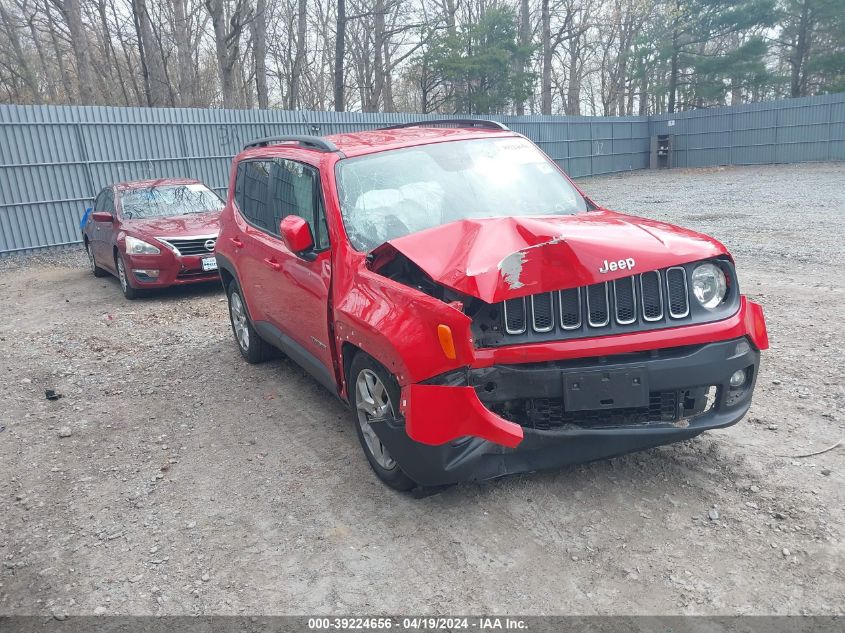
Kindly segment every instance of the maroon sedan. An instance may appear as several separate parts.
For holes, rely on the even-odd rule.
[[[224,204],[220,197],[204,184],[196,180],[167,178],[163,179],[120,183],[106,187],[99,194],[83,220],[83,241],[94,276],[102,277],[109,273],[117,276],[126,299],[135,299],[142,290],[185,284],[218,280],[218,272],[214,250],[218,233],[219,216]]]

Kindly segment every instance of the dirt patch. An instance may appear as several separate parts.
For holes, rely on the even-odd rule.
[[[286,359],[252,367],[241,361],[231,337],[223,294],[216,285],[170,291],[134,302],[124,301],[115,280],[92,278],[79,251],[16,261],[0,277],[4,308],[0,331],[0,614],[441,613],[704,614],[845,613],[842,533],[845,448],[804,459],[788,457],[824,448],[845,435],[843,284],[841,276],[845,165],[824,165],[637,173],[582,182],[592,196],[616,209],[689,225],[722,239],[736,253],[742,290],[764,304],[771,334],[752,411],[739,425],[677,445],[554,472],[458,486],[419,502],[384,488],[370,471],[356,440],[348,410]],[[45,388],[63,394],[57,401],[45,400]]]

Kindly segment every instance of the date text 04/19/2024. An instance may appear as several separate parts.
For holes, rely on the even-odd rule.
[[[324,617],[308,618],[308,630],[384,630],[417,631],[444,630],[448,631],[465,630],[490,631],[499,630],[527,630],[527,624],[523,619],[508,617],[489,617],[485,616],[465,617],[418,616],[414,617]]]

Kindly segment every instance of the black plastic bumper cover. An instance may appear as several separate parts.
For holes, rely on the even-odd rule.
[[[546,431],[524,428],[524,441],[513,450],[475,437],[439,446],[424,445],[408,438],[403,425],[373,424],[374,430],[408,476],[424,486],[435,486],[466,481],[486,480],[517,473],[555,469],[565,465],[593,461],[692,438],[704,431],[729,426],[739,421],[749,409],[759,366],[759,354],[745,338],[677,350],[664,350],[652,357],[608,357],[600,359],[582,359],[573,363],[540,366],[504,366],[471,371],[484,371],[475,379],[495,377],[500,388],[511,397],[553,397],[561,382],[560,374],[574,366],[585,371],[592,369],[623,369],[627,366],[645,367],[651,390],[682,389],[713,385],[718,387],[717,401],[708,411],[680,424],[655,424],[607,428],[569,428]],[[729,378],[738,369],[750,369],[749,379],[741,389],[730,389]]]

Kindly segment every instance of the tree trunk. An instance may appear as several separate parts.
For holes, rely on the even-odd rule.
[[[41,96],[36,76],[29,64],[23,52],[20,39],[18,35],[16,26],[12,21],[10,16],[0,1],[0,20],[3,24],[10,44],[18,65],[19,65],[19,72],[27,88],[31,94],[29,98],[33,104],[42,104]]]
[[[77,94],[75,99],[78,104],[92,103],[99,104],[101,100],[101,96],[97,87],[93,80],[93,76],[87,37],[82,19],[80,0],[54,0],[64,16],[70,35],[70,39],[76,65]]]
[[[147,0],[133,0],[132,4],[138,40],[139,52],[141,57],[147,95],[147,105],[151,107],[163,107],[169,104],[169,87],[159,47],[153,35],[150,17],[147,5]]]
[[[367,91],[366,101],[362,106],[363,111],[378,112],[385,81],[385,74],[383,48],[383,44],[385,40],[385,9],[384,0],[375,0],[374,6],[373,37],[374,42],[373,53],[373,84],[371,89]]]
[[[385,70],[383,93],[383,112],[395,112],[396,110],[393,93],[392,70],[392,65],[389,47],[389,42],[385,39],[383,46],[383,55]]]
[[[550,115],[552,108],[552,65],[553,53],[551,43],[551,20],[549,2],[551,0],[542,0],[541,8],[542,30],[542,66],[541,89],[541,113],[545,115]]]
[[[195,76],[191,53],[191,49],[185,7],[185,0],[172,0],[174,15],[173,29],[179,69],[179,103],[184,107],[193,107],[197,105],[195,98]]]
[[[531,42],[531,35],[530,12],[529,0],[520,0],[520,13],[519,38],[520,46],[527,48]],[[521,101],[516,104],[516,114],[522,117],[525,113],[525,102]],[[529,59],[525,57],[520,60],[520,72],[527,72]]]
[[[638,112],[639,116],[646,116],[648,113],[649,98],[648,93],[648,72],[644,67],[642,70],[642,75],[640,84],[639,99],[639,108]]]
[[[294,110],[302,101],[300,93],[302,84],[302,75],[304,71],[306,47],[307,27],[307,0],[299,0],[298,5],[297,24],[296,51],[291,73],[290,91],[288,95],[288,109]]]
[[[569,81],[567,93],[567,104],[566,111],[568,115],[580,115],[581,91],[581,78],[578,67],[579,57],[579,44],[577,39],[572,39],[570,49],[569,72]]]
[[[336,112],[343,112],[345,109],[344,86],[344,63],[346,31],[346,0],[337,0],[337,10],[335,44],[334,73],[334,107]]]
[[[223,0],[206,0],[206,5],[211,19],[215,37],[215,48],[221,85],[223,108],[239,108],[242,104],[241,94],[239,88],[240,81],[235,67],[239,61],[240,35],[242,27],[240,11],[241,4],[238,9],[228,20],[232,31],[227,30],[227,19]]]
[[[267,48],[266,42],[267,22],[267,5],[266,0],[256,0],[256,13],[252,23],[254,50],[254,66],[257,101],[259,109],[268,109],[269,103],[266,66]],[[302,45],[298,43],[297,56],[299,56],[299,50]]]
[[[27,21],[31,37],[37,52],[42,73],[44,74],[47,91],[50,103],[56,104],[60,102],[57,87],[57,80],[54,66],[47,61],[47,56],[35,26],[35,14],[28,16]]]
[[[806,96],[806,81],[805,64],[809,49],[810,44],[809,31],[809,6],[810,0],[804,0],[802,5],[798,28],[797,40],[789,60],[791,68],[791,78],[790,85],[792,97],[799,97]]]
[[[667,111],[671,114],[675,112],[679,69],[678,64],[678,30],[674,27],[672,35],[672,50],[670,66],[670,73],[668,87],[668,100]]]

